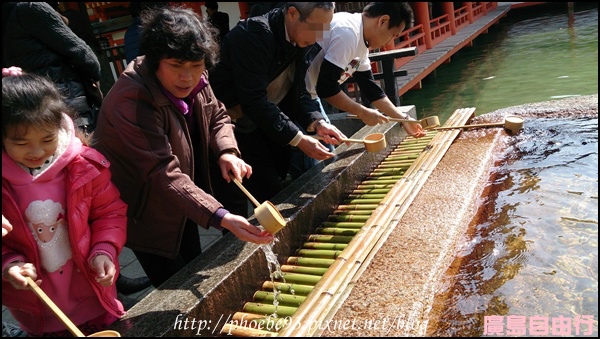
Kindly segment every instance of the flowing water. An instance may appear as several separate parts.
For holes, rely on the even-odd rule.
[[[267,261],[267,265],[269,270],[269,274],[271,281],[274,285],[273,290],[274,296],[273,305],[275,306],[275,310],[271,316],[277,319],[277,308],[279,304],[278,298],[280,294],[280,290],[275,287],[275,282],[282,278],[284,283],[285,282],[279,261],[278,261],[277,256],[273,251],[272,247],[277,240],[274,243],[261,245],[260,248],[263,252]]]
[[[526,120],[526,129],[511,139],[492,171],[486,192],[492,192],[480,199],[478,218],[471,223],[454,261],[444,277],[433,306],[427,334],[431,336],[540,335],[556,336],[597,335],[598,297],[598,125],[597,107],[595,116],[543,116]],[[475,48],[466,48],[453,57],[452,62],[439,68],[434,76],[424,81],[424,89],[411,91],[403,96],[402,105],[416,105],[419,118],[438,114],[442,123],[459,107],[476,107],[477,116],[511,106],[598,93],[598,7],[581,8],[584,4],[576,2],[574,15],[569,19],[565,2],[561,7],[537,7],[521,16],[511,13],[505,21],[477,40]]]
[[[597,116],[572,119],[556,118],[536,118],[519,134],[511,138],[496,167],[492,169],[486,192],[492,192],[481,199],[477,219],[472,222],[454,261],[444,277],[436,298],[428,332],[429,336],[482,336],[485,332],[486,316],[500,316],[502,320],[517,316],[524,317],[523,324],[529,326],[536,316],[548,317],[548,322],[561,317],[568,319],[570,334],[575,336],[576,330],[587,331],[589,322],[576,325],[577,320],[594,319],[591,323],[597,335],[598,298],[598,121]]]

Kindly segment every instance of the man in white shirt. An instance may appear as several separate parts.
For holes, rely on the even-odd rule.
[[[405,28],[412,27],[414,14],[408,2],[372,2],[364,7],[362,13],[335,12],[330,27],[330,31],[325,35],[323,40],[318,42],[321,49],[310,65],[306,77],[307,92],[316,100],[323,99],[332,106],[348,113],[356,115],[367,125],[374,125],[389,121],[388,117],[406,119],[410,117],[403,113],[392,103],[378,84],[374,80],[368,55],[370,50],[381,48],[393,39],[397,38]],[[362,91],[375,109],[366,107],[353,100],[342,90],[341,86],[351,75]],[[404,122],[403,126],[410,135],[418,138],[427,134],[418,123]]]

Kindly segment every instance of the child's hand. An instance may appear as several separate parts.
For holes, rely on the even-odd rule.
[[[109,257],[103,254],[101,254],[94,257],[91,264],[93,270],[97,273],[96,280],[101,286],[107,287],[112,285],[113,283],[116,272],[116,269],[114,264]]]
[[[31,263],[18,262],[14,262],[7,265],[3,273],[3,277],[9,281],[15,289],[20,289],[24,290],[29,289],[27,281],[25,276],[29,276],[39,285],[41,284],[41,280],[37,280],[37,272],[35,266]]]

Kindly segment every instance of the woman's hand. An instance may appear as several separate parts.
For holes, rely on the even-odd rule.
[[[233,153],[225,152],[219,157],[218,162],[223,177],[228,183],[231,181],[230,174],[231,172],[238,181],[242,182],[244,177],[249,178],[252,173],[252,167],[243,160]]]
[[[273,235],[266,231],[262,230],[255,226],[249,223],[247,219],[241,216],[229,213],[224,216],[224,217],[221,223],[222,227],[227,229],[232,232],[235,236],[241,240],[258,244],[265,244],[270,243],[273,239]]]

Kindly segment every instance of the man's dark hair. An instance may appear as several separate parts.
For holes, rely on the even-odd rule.
[[[151,71],[157,71],[160,60],[168,58],[172,58],[183,61],[197,61],[204,60],[207,69],[214,67],[218,62],[220,50],[217,40],[218,30],[211,25],[191,9],[180,7],[172,7],[168,8],[156,8],[142,12],[142,32],[140,42],[140,49],[143,50]]]
[[[287,2],[284,6],[286,13],[289,7],[293,7],[297,9],[300,14],[300,21],[304,22],[307,18],[312,13],[314,9],[318,8],[322,8],[328,10],[335,10],[335,2]]]
[[[218,3],[216,2],[205,2],[205,7],[209,9],[216,10],[214,11],[218,10]]]
[[[391,18],[388,23],[388,29],[400,26],[403,21],[405,24],[405,30],[414,26],[414,14],[409,2],[370,2],[363,8],[363,12],[367,17],[372,18],[378,17],[383,15],[387,15]]]

